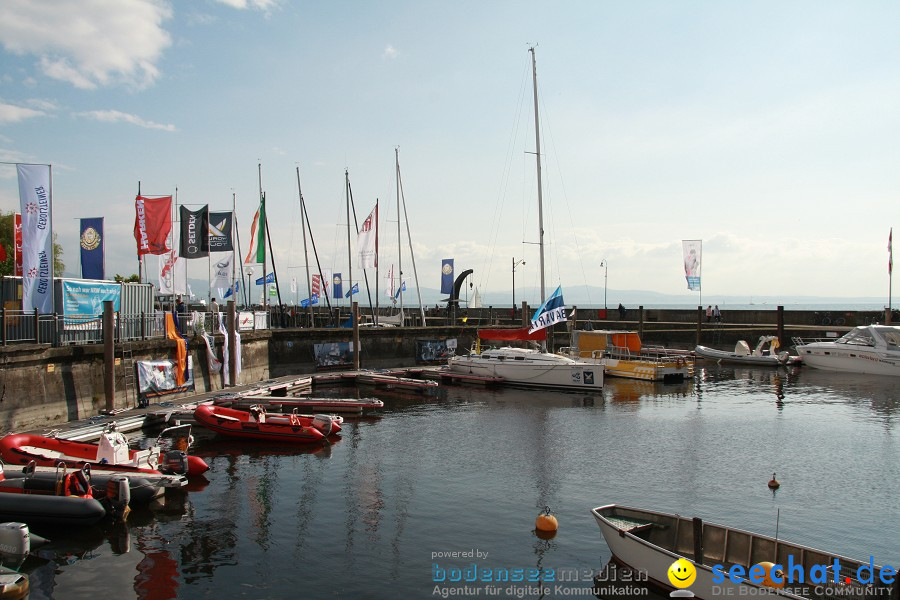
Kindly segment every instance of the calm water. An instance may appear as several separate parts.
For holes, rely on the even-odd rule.
[[[212,465],[205,482],[156,509],[133,513],[126,528],[47,534],[55,542],[28,560],[24,569],[31,574],[32,598],[93,598],[102,593],[117,598],[432,598],[436,586],[461,587],[432,580],[451,568],[525,569],[535,567],[597,571],[611,556],[588,510],[612,502],[675,512],[773,535],[779,510],[779,537],[883,564],[900,564],[898,401],[900,380],[839,376],[808,369],[795,371],[715,366],[701,370],[694,382],[671,386],[609,379],[601,396],[453,386],[427,397],[362,389],[359,393],[386,401],[381,418],[347,423],[341,441],[312,453],[251,443],[222,441],[196,430],[196,451]],[[557,537],[541,541],[532,531],[541,506],[549,505],[561,523]],[[497,596],[540,597],[522,584],[502,583]],[[493,591],[493,584],[475,583],[469,587],[481,597]],[[783,485],[774,495],[765,485],[774,471]],[[326,394],[357,395],[355,388],[331,389]],[[592,585],[586,577],[565,587],[583,589]],[[472,551],[477,557],[437,555]]]

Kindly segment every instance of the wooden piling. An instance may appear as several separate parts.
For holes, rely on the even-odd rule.
[[[694,562],[697,564],[703,564],[703,545],[702,541],[703,527],[703,522],[701,518],[695,517],[693,519],[693,540]]]

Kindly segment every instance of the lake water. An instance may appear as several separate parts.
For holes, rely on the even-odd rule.
[[[715,366],[700,368],[695,380],[674,386],[608,379],[601,395],[446,386],[432,397],[352,388],[326,388],[325,395],[380,397],[387,405],[379,418],[346,422],[341,441],[316,451],[223,440],[195,430],[195,451],[212,466],[204,481],[152,510],[133,511],[127,525],[76,532],[47,532],[54,542],[29,558],[23,569],[31,575],[31,598],[323,598],[433,598],[450,589],[462,594],[464,583],[434,581],[464,569],[478,575],[468,590],[481,597],[567,598],[591,586],[590,575],[606,566],[611,555],[589,510],[610,502],[678,513],[771,535],[777,527],[781,538],[882,564],[900,564],[900,444],[897,425],[900,379],[837,375],[805,368],[795,371]],[[540,594],[534,584],[481,582],[484,569],[562,569],[580,574],[559,593]],[[548,505],[561,524],[555,539],[541,540],[533,533],[535,517]],[[775,471],[782,485],[774,495],[765,485]]]

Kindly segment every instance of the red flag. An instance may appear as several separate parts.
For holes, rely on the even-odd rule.
[[[0,245],[0,262],[5,261],[7,260],[7,256],[6,251],[1,242]]]
[[[171,231],[172,224],[171,213],[172,196],[167,196],[150,198],[137,195],[135,202],[136,216],[134,234],[137,244],[138,257],[148,254],[160,255],[168,253],[170,249],[167,244],[167,239]]]
[[[889,262],[888,267],[889,275],[892,274],[892,228],[890,229],[888,246],[889,256]]]

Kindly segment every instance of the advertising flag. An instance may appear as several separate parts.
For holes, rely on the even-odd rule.
[[[14,220],[15,224],[14,239],[14,248],[15,276],[22,276],[22,217],[21,213],[15,213]]]
[[[265,224],[266,220],[265,211],[265,200],[263,196],[259,207],[254,216],[251,227],[251,232],[250,247],[244,261],[245,264],[252,264],[257,263],[261,264],[265,262]]]
[[[233,286],[228,289],[223,296],[223,298],[228,298],[236,295],[240,288],[240,281],[235,281]]]
[[[17,164],[18,181],[22,219],[23,310],[28,311],[35,310],[42,314],[53,313],[53,285],[52,210],[51,170],[49,165]]]
[[[153,197],[153,198],[138,195],[135,202],[136,217],[134,231],[134,235],[137,242],[137,252],[139,258],[146,254],[162,255],[170,250],[168,243],[172,225],[171,208],[172,196]]]
[[[358,293],[359,291],[359,284],[357,283],[353,284],[352,288],[347,292],[345,297],[349,298],[353,295]]]
[[[702,240],[683,240],[683,252],[684,268],[688,289],[693,291],[697,291],[701,289],[702,244]]]
[[[209,218],[208,205],[196,211],[192,211],[183,205],[179,209],[180,217],[180,239],[179,256],[189,259],[204,258],[209,256]]]
[[[80,218],[80,246],[82,279],[97,279],[101,280],[105,278],[105,257],[103,223],[105,218]]]
[[[300,306],[304,308],[311,306],[309,305],[314,305],[318,304],[319,295],[315,293],[310,298],[301,300]]]
[[[452,294],[453,290],[454,276],[454,259],[443,259],[441,269],[441,294]]]
[[[357,245],[359,256],[359,264],[361,268],[377,267],[378,235],[378,204],[376,203],[375,207],[368,216],[364,222],[358,234]]]
[[[566,320],[566,311],[562,293],[560,285],[544,303],[537,309],[532,318],[529,334],[546,328],[556,323],[561,322]]]
[[[275,276],[273,271],[266,276],[264,281],[262,277],[258,278],[255,283],[257,285],[270,284],[275,282]]]
[[[209,235],[208,246],[210,252],[233,252],[234,248],[232,222],[233,224],[233,216],[231,212],[209,212]]]
[[[404,280],[398,288],[394,296],[395,299],[399,297],[402,292],[406,291],[406,284]]]
[[[321,292],[321,278],[320,274],[312,274],[311,277],[311,294],[318,296]]]
[[[333,287],[332,287],[334,298],[341,298],[343,295],[343,286],[342,277],[341,273],[335,273],[333,277]]]
[[[290,292],[296,294],[297,292],[297,282],[296,277],[291,277],[290,284]]]
[[[186,260],[177,256],[174,250],[166,254],[159,256],[159,290],[161,294],[187,294],[186,281]]]
[[[210,289],[219,289],[219,295],[223,295],[223,291],[231,287],[233,279],[233,253],[229,252],[210,253],[211,261],[211,268]]]

